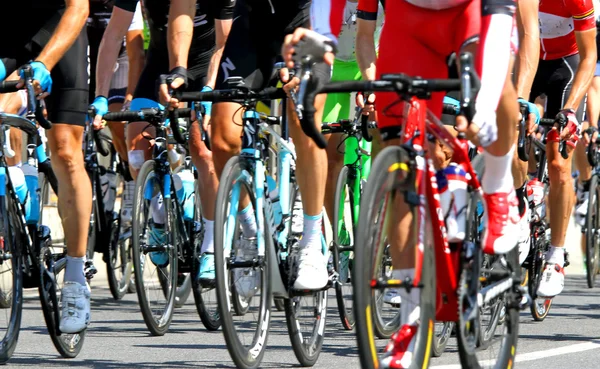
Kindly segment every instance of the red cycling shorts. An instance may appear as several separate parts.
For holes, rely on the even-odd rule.
[[[448,78],[447,58],[453,52],[458,53],[467,40],[474,38],[479,34],[481,21],[481,1],[477,0],[452,8],[443,10],[432,10],[411,5],[405,1],[397,0],[386,2],[386,19],[380,39],[379,50],[379,57],[377,61],[377,78],[384,74],[393,73],[402,73],[412,76],[418,76],[429,79],[434,78]],[[377,92],[376,97],[376,108],[378,115],[378,127],[383,130],[384,139],[394,138],[385,136],[385,129],[402,125],[403,119],[404,103],[400,102],[397,94],[387,92],[383,93]],[[437,116],[441,116],[444,92],[432,93],[431,99],[426,102],[428,108]]]

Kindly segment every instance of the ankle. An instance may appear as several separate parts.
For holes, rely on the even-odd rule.
[[[308,215],[304,214],[303,225],[303,235],[300,241],[300,246],[303,247],[311,245],[320,245],[322,234],[322,213],[317,215]]]
[[[562,267],[564,266],[564,247],[552,246],[550,246],[550,247],[546,254],[546,262],[550,264],[556,264]]]
[[[201,249],[201,253],[214,253],[214,220],[208,220],[203,217],[202,219],[204,227],[204,231]]]

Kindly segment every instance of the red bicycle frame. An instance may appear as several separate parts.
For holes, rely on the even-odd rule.
[[[434,167],[426,147],[426,132],[431,134],[453,151],[452,161],[462,166],[466,172],[469,186],[475,191],[481,192],[480,184],[470,162],[468,151],[468,141],[453,136],[433,113],[427,109],[425,100],[420,100],[414,97],[406,103],[405,114],[405,122],[401,137],[403,144],[412,143],[413,148],[417,154],[416,163],[416,188],[420,203],[417,209],[417,222],[418,235],[414,284],[418,286],[420,281],[426,228],[426,210],[431,216],[431,226],[433,234],[434,249],[436,264],[436,321],[456,321],[458,317],[458,298],[457,293],[460,268],[460,255],[462,244],[450,245],[447,239],[444,217],[441,207]]]

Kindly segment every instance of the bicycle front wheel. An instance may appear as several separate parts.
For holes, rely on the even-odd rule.
[[[589,288],[594,288],[595,280],[599,272],[600,248],[600,188],[598,185],[598,176],[593,174],[590,184],[588,206],[586,218],[585,231],[586,272],[587,276],[587,283]]]
[[[400,309],[396,307],[391,319],[384,320],[382,313],[384,289],[389,282],[392,268],[388,254],[389,248],[388,239],[393,221],[394,207],[404,200],[405,191],[414,185],[414,181],[408,180],[412,170],[407,151],[400,147],[387,147],[375,158],[370,175],[362,196],[356,244],[361,246],[355,249],[355,259],[363,261],[362,268],[354,268],[354,312],[356,320],[357,341],[360,355],[361,368],[366,369],[382,368],[383,348],[387,341],[376,341],[377,330],[383,328],[388,332],[397,330],[400,326]],[[419,286],[421,288],[420,301],[412,301],[420,309],[415,344],[412,353],[411,368],[427,367],[434,330],[435,306],[436,299],[435,260],[434,250],[429,237],[430,229],[416,230],[415,234],[422,230],[423,244]],[[413,210],[413,223],[418,219]],[[426,226],[431,226],[428,220]]]
[[[173,208],[176,196],[164,197],[163,186],[159,180],[160,176],[155,172],[155,161],[146,161],[139,172],[136,182],[134,197],[132,239],[132,248],[136,290],[143,318],[150,332],[154,335],[162,336],[166,333],[172,320],[174,307],[177,282],[177,237]]]
[[[353,188],[349,184],[348,175],[349,169],[346,165],[340,172],[337,182],[334,200],[333,229],[333,247],[334,267],[338,274],[335,286],[336,295],[339,315],[343,326],[346,330],[353,330],[355,322],[353,310],[353,290],[351,274],[354,263],[354,242],[356,233],[354,227],[354,203],[356,196],[361,194],[354,194]]]
[[[269,250],[274,248],[269,222],[265,222],[264,236],[265,246],[265,257],[246,258],[248,252],[255,252],[252,247],[246,244],[242,248],[242,243],[257,241],[242,238],[237,215],[243,196],[248,195],[255,213],[264,209],[257,209],[254,188],[254,173],[242,158],[234,156],[227,163],[222,173],[216,201],[215,220],[215,265],[217,298],[222,327],[229,354],[238,368],[249,369],[257,368],[260,364],[265,351],[270,322],[272,301],[269,279],[269,262],[277,262],[268,259]],[[235,306],[243,304],[243,311],[237,314]],[[252,266],[247,266],[252,259]]]
[[[0,243],[4,244],[0,255],[0,307],[5,313],[0,315],[0,338],[0,363],[4,363],[10,359],[16,347],[20,330],[22,314],[23,292],[23,272],[20,239],[17,232],[19,223],[16,217],[17,211],[15,210],[10,196],[0,196]]]

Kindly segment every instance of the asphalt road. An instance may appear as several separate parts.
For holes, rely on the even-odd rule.
[[[83,349],[77,358],[70,360],[60,358],[53,346],[47,333],[36,290],[26,290],[21,333],[16,351],[6,367],[63,368],[229,368],[234,366],[226,349],[221,331],[209,332],[201,324],[195,309],[192,296],[182,308],[177,309],[169,332],[161,337],[150,336],[142,319],[135,294],[129,294],[121,301],[114,301],[108,289],[104,271],[104,265],[99,258],[96,264],[101,272],[94,278],[92,297],[92,324],[88,331]],[[585,284],[578,243],[579,229],[571,225],[568,236],[572,265],[566,270],[569,274],[564,292],[555,299],[550,315],[544,322],[533,322],[528,311],[521,313],[520,334],[517,351],[516,368],[562,368],[597,369],[600,352],[600,288],[589,290]],[[340,323],[332,292],[329,302],[326,338],[320,358],[315,368],[359,368],[358,353],[353,333],[344,331]],[[283,313],[275,312],[272,321],[272,326],[263,363],[263,368],[285,368],[298,366],[290,344]],[[431,368],[460,368],[455,340],[451,340],[443,357],[431,359]]]

